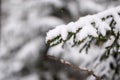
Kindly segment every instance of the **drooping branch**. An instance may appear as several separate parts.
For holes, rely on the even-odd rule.
[[[47,59],[48,58],[52,60],[56,61],[66,66],[67,66],[76,71],[80,71],[78,72],[84,71],[88,73],[88,74],[93,76],[97,79],[95,80],[101,80],[101,78],[94,73],[94,72],[87,69],[84,69],[74,65],[62,59],[61,60],[53,56],[49,55],[47,55]]]

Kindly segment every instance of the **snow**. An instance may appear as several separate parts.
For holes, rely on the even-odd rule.
[[[111,29],[109,25],[110,24],[105,23],[107,22],[102,21],[100,17],[96,15],[92,16],[94,17],[95,25],[95,26],[98,30],[98,32],[100,32],[104,37],[106,35],[106,31]]]
[[[98,35],[97,34],[97,30],[94,28],[93,27],[91,24],[87,23],[86,23],[83,29],[81,30],[80,31],[77,35],[77,37],[78,39],[76,40],[80,41],[87,37],[88,35],[92,35],[93,37],[97,37]]]
[[[68,32],[67,34],[67,31],[65,27],[67,26],[63,25],[61,25],[57,27],[56,30],[50,30],[47,34],[47,36],[50,36],[45,39],[52,39],[54,37],[59,36],[60,33],[63,40],[65,40],[67,36]]]
[[[115,29],[116,27],[117,32],[120,31],[120,22],[119,24],[120,20],[120,15],[117,14],[119,13],[114,13],[116,12],[112,13],[113,15],[114,21],[115,19],[116,24]]]
[[[68,23],[66,27],[67,27],[69,33],[70,32],[76,33],[74,32],[76,32],[76,28],[78,26],[73,22],[69,22],[71,23]]]
[[[85,17],[80,18],[79,20],[74,23],[75,22],[72,22],[67,25],[62,25],[58,26],[54,29],[49,31],[47,34],[46,41],[50,40],[54,38],[59,35],[61,35],[62,39],[65,40],[67,35],[67,32],[71,31],[72,32],[76,32],[74,31],[79,29],[77,28],[82,28],[82,29],[79,33],[80,37],[79,35],[80,40],[81,40],[88,36],[88,35],[92,35],[94,37],[98,36],[97,35],[96,31],[97,32],[94,28],[94,27],[98,28],[98,32],[102,34],[104,36],[106,35],[106,31],[109,30],[110,30],[110,28],[109,24],[108,24],[100,19],[109,15],[113,15],[113,16],[115,19],[117,26],[116,30],[117,28],[119,31],[118,27],[119,29],[119,23],[120,19],[118,15],[117,14],[119,9],[120,11],[120,6],[118,6],[118,7],[107,10],[104,12],[99,13],[95,15],[89,15]],[[92,24],[90,23],[95,22],[95,26],[90,25]],[[73,25],[75,29],[72,28]]]

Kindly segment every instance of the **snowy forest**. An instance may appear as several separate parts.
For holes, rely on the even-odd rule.
[[[1,0],[1,16],[0,37],[0,80],[120,80],[120,0]]]

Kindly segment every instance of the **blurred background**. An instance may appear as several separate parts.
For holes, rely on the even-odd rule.
[[[55,48],[49,49],[45,42],[46,32],[51,29],[52,29],[56,26],[62,24],[66,24],[72,21],[77,21],[80,17],[97,13],[107,9],[110,8],[120,5],[120,0],[2,0],[1,3],[1,17],[0,46],[0,80],[93,80],[93,78],[87,78],[89,74],[85,72],[74,71],[74,70],[60,63],[50,59],[46,58],[46,54],[57,56],[55,57],[61,58],[61,54],[66,52],[64,52],[64,51],[59,48]],[[84,65],[91,66],[87,63],[94,63],[91,65],[94,65],[95,58],[99,55],[93,56],[94,54],[92,55],[84,58],[85,55],[80,55],[82,56],[82,60],[81,61],[80,56],[76,55],[69,55],[71,56],[63,55],[66,57],[63,57],[73,64],[78,65],[76,66]],[[85,61],[88,57],[93,58],[91,62],[89,62],[89,60]],[[114,74],[107,74],[107,79],[110,80],[109,77]],[[117,76],[116,80],[120,80],[120,75]],[[66,53],[75,53],[74,51],[70,51]],[[102,72],[101,76],[105,77],[106,76]],[[94,47],[94,51],[98,49]],[[62,52],[63,53],[59,54],[56,53],[60,53],[61,50]],[[107,63],[103,63],[104,65]]]

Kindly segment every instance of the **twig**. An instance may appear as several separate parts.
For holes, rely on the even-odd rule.
[[[73,70],[80,71],[84,71],[93,76],[97,79],[95,80],[101,80],[101,78],[95,74],[94,73],[93,71],[90,71],[86,69],[81,68],[70,63],[62,59],[60,60],[57,58],[53,56],[47,55],[47,58],[54,60],[61,63],[62,64],[67,66],[73,69]]]

